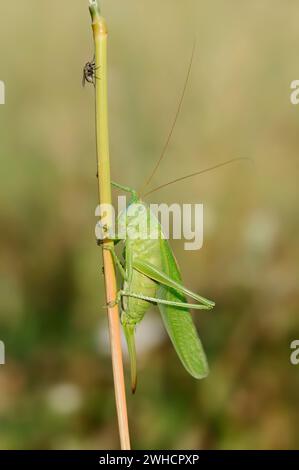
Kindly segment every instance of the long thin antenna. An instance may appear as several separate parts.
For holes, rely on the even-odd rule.
[[[196,44],[196,41],[194,41],[190,60],[186,77],[183,89],[174,119],[165,143],[160,156],[152,172],[139,193],[142,193],[145,188],[149,185],[161,163],[165,155],[172,136],[179,116],[182,106],[186,92],[189,80],[193,62]]]
[[[170,185],[187,179],[196,176],[213,170],[227,165],[237,161],[245,160],[252,161],[252,159],[248,157],[237,157],[239,158],[234,158],[224,162],[215,165],[191,174],[180,177],[176,179],[163,184],[151,190],[145,194],[144,193],[144,197],[149,195],[161,189]]]

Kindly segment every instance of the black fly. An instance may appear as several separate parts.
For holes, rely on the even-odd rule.
[[[94,86],[95,84],[95,80],[99,78],[96,76],[96,72],[97,68],[94,61],[91,62],[87,62],[85,66],[84,67],[83,72],[82,85],[85,86],[85,82],[92,83]]]

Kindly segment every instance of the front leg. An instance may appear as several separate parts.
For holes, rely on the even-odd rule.
[[[127,280],[127,274],[120,260],[115,251],[114,246],[106,245],[105,246],[104,244],[103,249],[109,251],[111,254],[115,264],[119,270],[119,271],[122,276],[124,280]]]
[[[106,308],[112,308],[119,304],[121,302],[121,298],[122,296],[121,291],[118,291],[116,297],[116,299],[115,300],[110,302],[105,306],[103,307]]]

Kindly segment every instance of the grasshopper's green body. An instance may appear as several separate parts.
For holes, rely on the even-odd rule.
[[[160,239],[156,240],[151,238],[151,234],[149,229],[149,239],[138,238],[133,239],[127,238],[125,245],[125,256],[127,280],[124,281],[123,290],[138,293],[142,293],[143,296],[152,297],[156,296],[157,285],[155,281],[135,269],[134,265],[137,260],[146,260],[152,265],[162,270],[162,261],[160,243]],[[131,297],[127,297],[123,299],[123,307],[124,311],[123,318],[123,324],[135,324],[139,323],[150,306],[149,302],[139,299]],[[137,215],[132,217],[125,215],[127,222],[127,228],[138,226],[141,217],[145,216],[148,222],[150,218],[156,226],[156,221],[148,208],[139,201],[136,203],[144,209],[144,215]]]
[[[123,291],[141,294],[146,297],[155,298],[157,291],[157,283],[152,279],[134,268],[136,261],[141,260],[148,260],[151,264],[162,270],[162,261],[159,236],[157,240],[149,236],[148,239],[139,238],[131,239],[127,237],[125,245],[125,251],[124,253],[126,277],[123,284]],[[135,392],[137,372],[136,369],[135,332],[136,325],[141,322],[145,314],[152,304],[148,301],[136,297],[124,296],[122,299],[122,314],[121,319],[127,342],[131,361],[132,389]],[[126,219],[128,233],[131,227],[139,225],[141,214],[129,217],[127,214],[130,209],[130,205],[125,214],[120,215]],[[147,217],[147,222],[151,219],[155,226],[157,225],[150,211],[145,205],[141,205],[141,201],[136,201],[140,208],[144,208],[143,217]]]
[[[122,288],[119,292],[118,299],[121,303],[122,312],[121,319],[128,345],[131,362],[132,390],[135,391],[136,385],[136,355],[134,338],[136,325],[141,322],[147,310],[156,303],[159,307],[165,326],[180,359],[187,371],[194,377],[198,379],[203,378],[208,374],[208,366],[205,354],[189,311],[190,307],[198,309],[212,309],[214,303],[186,289],[181,282],[181,275],[176,261],[168,242],[163,236],[161,227],[155,216],[146,205],[137,197],[135,192],[131,191],[133,195],[131,202],[125,211],[119,215],[119,226],[126,226],[126,234],[124,254],[124,263],[120,262],[114,250],[111,251],[115,261],[124,279]],[[199,304],[188,304],[186,299],[185,294],[197,300]],[[133,229],[135,233],[135,237],[130,236]]]

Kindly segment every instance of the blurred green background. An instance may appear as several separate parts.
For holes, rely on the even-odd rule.
[[[156,311],[149,312],[138,330],[139,387],[135,397],[127,393],[133,448],[190,449],[299,448],[298,427],[299,369],[289,363],[290,341],[299,337],[298,244],[298,147],[299,107],[290,105],[290,82],[299,78],[299,6],[297,1],[263,0],[240,2],[229,0],[150,0],[102,0],[102,6],[109,25],[109,93],[112,171],[114,180],[138,188],[151,171],[166,138],[185,79],[194,38],[198,41],[190,81],[176,131],[153,185],[234,157],[253,157],[255,164],[239,163],[161,190],[150,197],[152,202],[205,203],[205,237],[203,250],[186,253],[180,240],[172,243],[183,273],[186,286],[216,301],[216,311],[194,315],[211,365],[210,377],[201,382],[194,381],[180,365]],[[6,344],[6,365],[0,367],[0,449],[119,448],[101,272],[101,255],[94,242],[95,210],[97,202],[95,156],[93,87],[81,88],[82,66],[94,55],[87,0],[41,2],[30,0],[23,2],[0,2],[0,79],[6,83],[6,105],[0,107],[1,206],[0,337]]]

